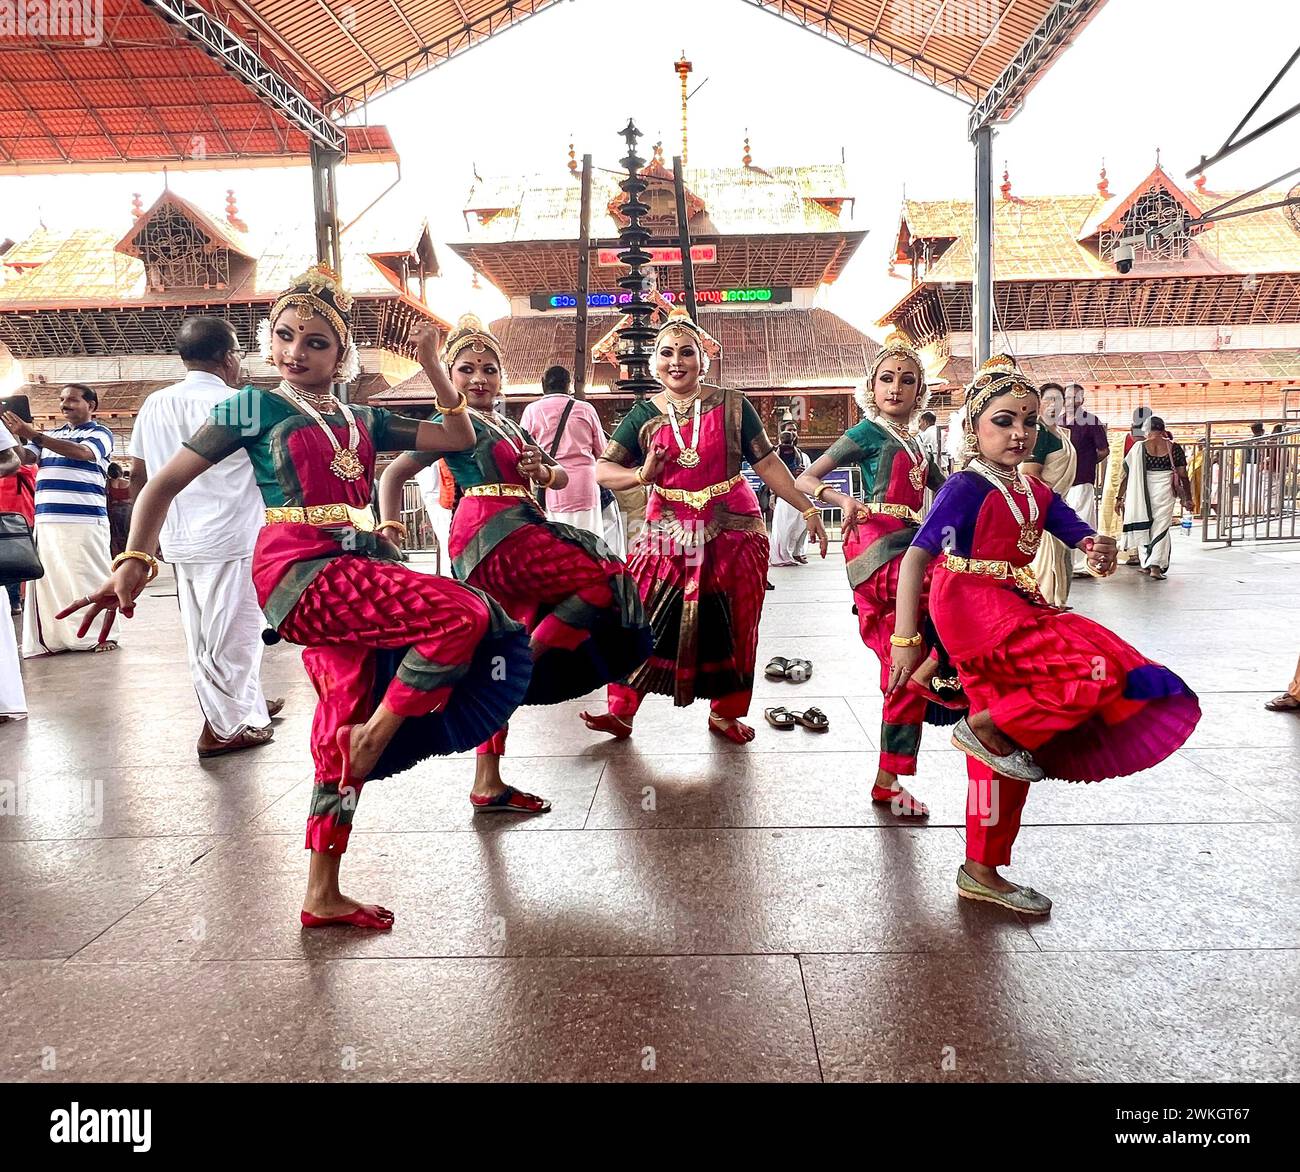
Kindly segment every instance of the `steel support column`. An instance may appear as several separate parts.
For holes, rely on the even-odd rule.
[[[336,174],[337,165],[343,156],[339,152],[327,149],[312,141],[311,146],[311,169],[314,215],[316,256],[346,280],[346,275],[342,274]],[[347,386],[341,383],[335,385],[335,394],[340,400],[347,401]]]
[[[993,321],[993,202],[992,127],[987,125],[977,128],[973,136],[975,151],[975,261],[972,326],[975,370],[991,356]]]

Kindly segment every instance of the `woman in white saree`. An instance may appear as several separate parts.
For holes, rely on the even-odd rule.
[[[1058,423],[1064,404],[1064,390],[1058,383],[1044,383],[1041,388],[1038,436],[1033,453],[1021,466],[1022,473],[1035,476],[1063,498],[1069,492],[1075,479],[1077,458],[1067,430],[1058,427]],[[1073,552],[1045,530],[1031,568],[1036,576],[1040,593],[1049,606],[1063,607],[1067,605],[1072,578]]]
[[[1123,476],[1116,502],[1116,510],[1124,518],[1119,548],[1137,550],[1141,572],[1157,580],[1165,579],[1169,570],[1172,547],[1171,536],[1178,503],[1190,512],[1191,504],[1185,453],[1169,436],[1162,419],[1152,416],[1148,422],[1145,441],[1134,444],[1125,458]]]

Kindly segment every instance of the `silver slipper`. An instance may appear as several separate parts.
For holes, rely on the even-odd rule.
[[[994,754],[981,743],[964,718],[954,726],[951,742],[954,746],[988,765],[999,775],[1026,782],[1037,782],[1046,776],[1027,751],[1018,748],[1009,754],[1001,756]]]
[[[959,896],[967,899],[990,902],[1017,912],[1030,915],[1047,915],[1052,907],[1051,899],[1029,887],[1016,887],[1012,892],[1001,892],[987,887],[972,878],[962,865],[958,870],[957,881]]]

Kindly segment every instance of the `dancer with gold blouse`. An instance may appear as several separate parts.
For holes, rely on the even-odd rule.
[[[654,632],[654,648],[645,664],[608,690],[608,712],[581,714],[588,727],[623,739],[631,734],[635,716],[647,692],[670,695],[678,707],[703,697],[710,701],[709,731],[741,745],[753,740],[754,730],[742,721],[750,706],[768,558],[768,538],[757,498],[740,470],[746,460],[777,496],[800,509],[809,535],[826,555],[827,539],[817,506],[808,502],[775,452],[755,409],[739,391],[705,385],[711,340],[684,310],[674,310],[658,333],[654,349],[654,371],[664,390],[632,406],[597,466],[597,481],[616,492],[641,486],[650,489],[645,526],[630,552],[629,565]]]

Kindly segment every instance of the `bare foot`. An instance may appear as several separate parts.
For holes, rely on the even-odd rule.
[[[1005,756],[1014,752],[1020,747],[997,728],[993,723],[987,708],[983,712],[968,716],[967,721],[972,731],[984,747],[997,756]]]
[[[626,739],[631,736],[633,728],[632,723],[610,713],[598,714],[589,713],[584,711],[579,714],[590,730],[608,733],[618,740]]]
[[[968,859],[964,862],[964,868],[969,876],[984,886],[999,892],[1008,893],[1018,890],[1017,885],[1008,881],[998,874],[997,869]]]
[[[721,717],[711,713],[708,722],[711,731],[737,744],[747,744],[755,738],[755,730],[737,719]]]

